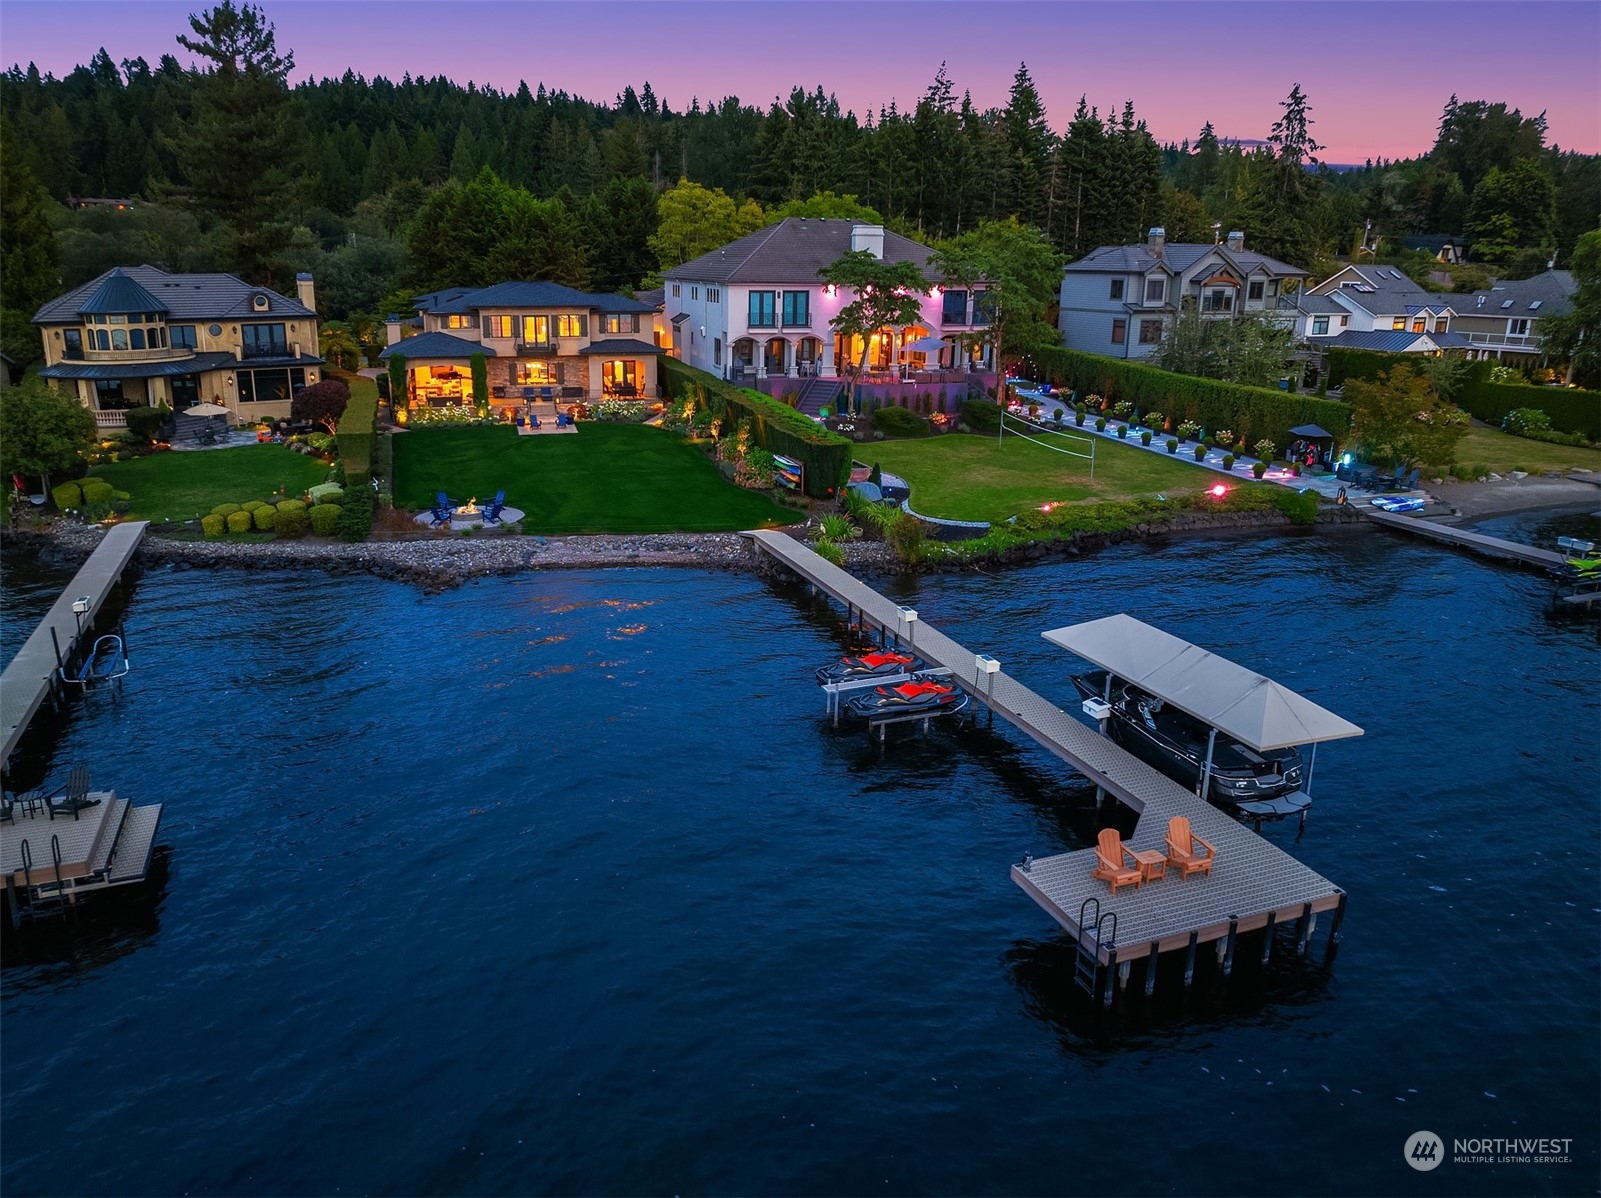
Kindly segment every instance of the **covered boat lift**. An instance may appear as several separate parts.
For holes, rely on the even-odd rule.
[[[1210,788],[1213,748],[1219,731],[1257,752],[1312,745],[1304,789],[1268,800],[1238,803],[1239,809],[1256,818],[1299,814],[1303,820],[1311,802],[1310,789],[1317,743],[1361,736],[1363,729],[1266,677],[1121,612],[1098,620],[1043,632],[1044,638],[1107,671],[1109,686],[1114,675],[1163,700],[1210,727],[1206,758],[1195,791],[1204,800]]]

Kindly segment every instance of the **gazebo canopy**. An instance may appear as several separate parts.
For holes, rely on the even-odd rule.
[[[1309,424],[1289,429],[1290,434],[1297,437],[1312,439],[1335,439],[1333,434],[1314,424]]]

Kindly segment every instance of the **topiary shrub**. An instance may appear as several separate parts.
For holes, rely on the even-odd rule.
[[[1153,433],[1148,429],[1141,431],[1140,436],[1141,444],[1147,446],[1151,445]]]
[[[331,502],[337,502],[338,498],[343,495],[344,488],[336,483],[324,483],[310,487],[307,493],[313,505]]]
[[[240,505],[241,510],[247,512],[253,512],[263,507],[268,506],[264,501],[258,500],[249,500]]]
[[[276,509],[271,506],[263,504],[252,511],[251,516],[256,529],[262,531],[274,531],[276,527]]]
[[[52,493],[54,501],[59,510],[77,509],[83,505],[83,496],[81,488],[77,482],[63,482],[54,487]]]
[[[228,514],[225,518],[227,528],[230,533],[243,533],[251,530],[253,522],[251,514],[242,510]]]
[[[1128,426],[1125,424],[1119,426],[1117,432],[1118,439],[1126,439],[1129,431]]]
[[[233,503],[224,503],[216,506],[211,510],[210,514],[221,516],[226,518],[243,510],[241,505]]]
[[[223,534],[225,527],[225,518],[215,514],[209,514],[201,518],[201,525],[204,536],[215,537]]]
[[[1200,462],[1204,460],[1207,452],[1207,447],[1203,444],[1197,444],[1193,450],[1193,456],[1195,461]]]
[[[1224,471],[1231,471],[1235,463],[1235,458],[1232,452],[1224,455],[1222,463]]]
[[[280,538],[295,538],[304,535],[309,526],[309,515],[303,504],[289,509],[286,504],[280,504],[277,510],[275,531]]]
[[[1257,460],[1252,466],[1252,472],[1255,478],[1262,479],[1266,473],[1267,467],[1266,463]]]
[[[1166,441],[1166,449],[1171,454],[1176,454],[1179,444],[1178,440],[1170,437]]]
[[[291,499],[287,499],[278,502],[275,506],[277,511],[281,514],[288,512],[305,512],[307,509],[307,504],[301,500]]]
[[[80,484],[84,503],[89,505],[102,504],[110,504],[114,498],[115,490],[110,483],[103,479],[92,477],[83,480]]]
[[[309,518],[312,531],[318,536],[332,536],[339,521],[342,509],[336,504],[319,504],[309,509]]]
[[[1082,403],[1075,406],[1075,425],[1082,427],[1087,416],[1087,409]]]
[[[1106,417],[1102,416],[1097,418],[1095,426],[1097,431],[1104,432],[1107,426],[1107,422]]]

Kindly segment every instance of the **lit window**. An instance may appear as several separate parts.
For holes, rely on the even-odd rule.
[[[511,339],[514,335],[513,317],[503,315],[487,317],[484,321],[486,336],[501,339]]]
[[[1394,317],[1392,323],[1392,329],[1398,331],[1404,331],[1406,328],[1406,321],[1405,317]]]
[[[602,317],[604,333],[609,334],[616,334],[638,332],[638,316],[633,314],[608,314]]]
[[[565,314],[556,317],[558,337],[566,338],[587,336],[587,316],[575,314]]]
[[[1427,322],[1426,318],[1420,316],[1413,319],[1411,329],[1412,333],[1422,333],[1426,331],[1427,326]]]

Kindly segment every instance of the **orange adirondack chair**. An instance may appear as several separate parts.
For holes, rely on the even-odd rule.
[[[1137,862],[1127,848],[1122,845],[1119,832],[1113,827],[1100,831],[1096,848],[1096,868],[1092,870],[1092,877],[1108,881],[1113,895],[1117,893],[1118,887],[1132,883],[1138,889],[1142,881],[1142,875]],[[1125,865],[1125,858],[1136,863],[1132,866]]]
[[[1216,855],[1215,846],[1193,833],[1187,817],[1179,816],[1170,820],[1166,840],[1167,863],[1180,870],[1184,879],[1197,872],[1210,874]]]

